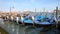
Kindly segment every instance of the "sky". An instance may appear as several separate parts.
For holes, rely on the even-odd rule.
[[[57,5],[58,6],[60,10],[60,0],[0,0],[0,10],[7,11],[11,10],[10,9],[10,6],[12,11],[15,10],[16,11],[20,11],[29,10],[34,11],[35,7],[37,11],[40,11],[44,9],[45,7],[45,9],[50,11],[55,9]]]

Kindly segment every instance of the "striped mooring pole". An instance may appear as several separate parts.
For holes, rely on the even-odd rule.
[[[34,16],[32,16],[33,23],[33,27],[35,27]]]
[[[24,19],[22,15],[21,18],[22,22],[21,20],[22,24],[23,26],[24,24]]]

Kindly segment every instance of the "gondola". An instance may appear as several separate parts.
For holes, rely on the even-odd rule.
[[[35,16],[32,18],[32,17],[31,15],[29,19],[29,17],[24,17],[24,18],[23,22],[27,25],[33,25],[33,23],[36,24],[35,21],[36,20],[40,21],[41,20],[45,17],[39,16]],[[33,19],[34,18],[34,21]]]
[[[58,18],[58,22],[60,22],[60,15]]]
[[[13,22],[17,24],[22,24],[21,22],[22,20],[18,17],[17,17],[13,19]],[[17,22],[18,20],[18,23]]]
[[[60,32],[60,15],[58,18],[58,29]]]
[[[39,25],[49,25],[53,24],[54,19],[52,19],[51,17],[47,17],[51,19],[48,19],[46,17],[42,16],[34,16],[34,24]],[[23,17],[23,20],[24,24],[29,24],[27,25],[32,24],[33,24],[32,16],[30,19],[26,16],[27,17]],[[18,23],[21,24],[22,22],[21,18],[19,18]],[[16,20],[17,19],[13,20],[16,21]],[[41,21],[44,20],[46,21]]]
[[[55,22],[52,16],[48,17],[46,17],[41,21],[35,21],[36,24],[44,26],[51,25],[53,25],[54,21]]]

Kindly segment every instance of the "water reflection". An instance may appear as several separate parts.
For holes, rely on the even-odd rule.
[[[18,25],[16,32],[16,34],[19,34],[19,27]]]
[[[10,24],[8,22],[7,24],[8,28],[10,28]]]
[[[14,22],[11,27],[12,27],[12,32],[16,31],[15,30],[14,25]]]
[[[4,24],[3,19],[0,18],[0,23]]]
[[[3,19],[2,20],[2,24],[4,24]]]

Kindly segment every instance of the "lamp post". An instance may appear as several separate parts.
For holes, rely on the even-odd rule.
[[[15,7],[10,7],[10,15],[9,15],[11,20],[13,21],[13,17],[11,12],[12,8],[13,8]]]
[[[12,7],[10,7],[10,14],[13,7],[14,9],[14,6]]]

